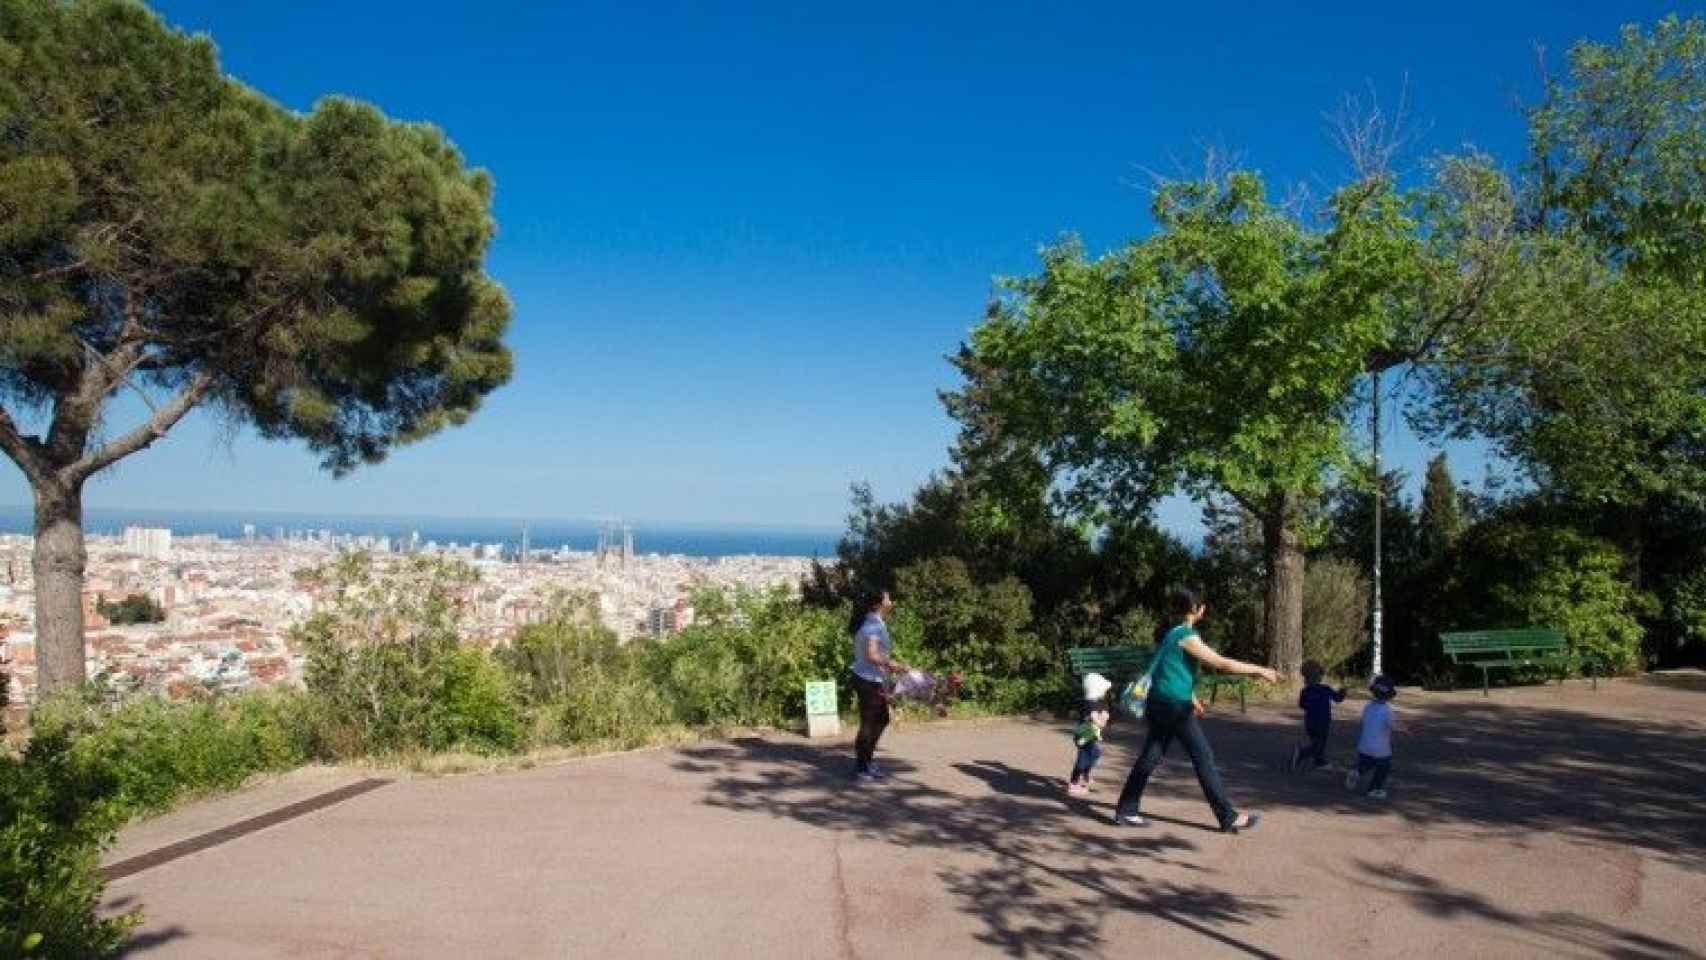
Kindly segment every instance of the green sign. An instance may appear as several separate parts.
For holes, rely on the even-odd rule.
[[[834,715],[838,714],[836,684],[831,681],[806,682],[805,689],[806,708],[808,715]]]

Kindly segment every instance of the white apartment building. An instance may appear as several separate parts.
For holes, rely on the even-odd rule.
[[[125,528],[123,535],[124,548],[126,552],[157,560],[169,560],[172,553],[172,531],[167,528],[155,528],[133,526]]]

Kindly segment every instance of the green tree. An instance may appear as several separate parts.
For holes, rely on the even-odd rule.
[[[222,73],[211,40],[170,29],[141,4],[124,0],[0,0],[0,447],[19,466],[35,494],[37,623],[43,691],[78,683],[84,676],[82,492],[90,476],[155,442],[198,405],[208,405],[270,439],[300,439],[337,474],[382,458],[391,447],[465,421],[486,394],[508,380],[513,362],[502,340],[511,311],[506,297],[481,267],[493,231],[490,177],[467,169],[455,148],[430,125],[390,122],[371,106],[331,97],[306,114],[290,112]],[[141,423],[109,431],[103,417],[113,397],[125,389],[140,393],[152,411]]]
[[[160,623],[166,619],[166,611],[146,595],[132,594],[115,603],[108,603],[103,597],[97,600],[96,611],[114,625],[128,625],[146,623]]]
[[[1320,552],[1336,556],[1364,568],[1369,566],[1373,543],[1374,498],[1370,491],[1366,469],[1345,477],[1331,489],[1325,499],[1324,534]],[[1408,474],[1402,470],[1383,471],[1381,480],[1382,566],[1388,578],[1400,576],[1415,565],[1421,552],[1419,521],[1411,500],[1403,493]]]
[[[1304,652],[1307,658],[1317,661],[1329,672],[1341,673],[1354,658],[1367,649],[1371,585],[1358,563],[1336,557],[1325,557],[1310,561],[1306,574],[1304,621]]]
[[[838,544],[834,567],[816,566],[804,585],[803,595],[816,606],[836,606],[850,599],[854,586],[893,587],[895,571],[918,560],[944,556],[960,557],[980,582],[991,582],[1010,575],[1019,577],[1034,594],[1039,606],[1046,611],[1077,595],[1092,574],[1094,554],[1087,532],[1056,517],[1040,492],[1002,489],[999,496],[989,495],[990,479],[962,471],[947,471],[929,478],[906,503],[879,504],[866,484],[854,484],[846,534]]]
[[[1203,497],[1226,495],[1247,510],[1262,526],[1265,576],[1263,630],[1271,664],[1294,675],[1302,657],[1303,574],[1308,503],[1317,501],[1333,471],[1350,466],[1346,424],[1354,388],[1370,365],[1390,351],[1421,274],[1422,248],[1408,207],[1385,176],[1369,176],[1333,194],[1318,228],[1269,202],[1259,176],[1240,171],[1227,177],[1167,185],[1156,197],[1156,234],[1093,260],[1072,240],[1045,251],[1040,274],[1006,282],[1007,291],[956,357],[964,385],[945,399],[963,428],[962,448],[990,463],[1036,458],[1059,481],[1065,505],[1091,518],[1142,515],[1158,497],[1180,488]]]
[[[1462,328],[1462,336],[1439,356],[1432,422],[1461,434],[1480,434],[1527,471],[1538,487],[1613,515],[1637,583],[1652,503],[1659,498],[1706,504],[1706,389],[1701,374],[1706,352],[1706,164],[1706,115],[1706,19],[1670,17],[1649,31],[1630,26],[1611,44],[1583,41],[1572,47],[1564,74],[1546,78],[1544,96],[1527,111],[1530,145],[1527,168],[1504,228],[1515,237],[1514,254],[1499,270],[1500,280],[1482,308],[1485,322]]]
[[[1528,519],[1524,504],[1467,532],[1451,554],[1448,583],[1437,602],[1437,629],[1478,629],[1535,625],[1553,626],[1566,634],[1571,651],[1594,655],[1613,670],[1626,671],[1639,665],[1643,632],[1638,618],[1651,611],[1652,598],[1635,590],[1620,572],[1622,557],[1615,545],[1567,526]]]
[[[1420,554],[1423,558],[1432,559],[1442,556],[1462,534],[1466,524],[1461,493],[1455,485],[1446,455],[1441,451],[1430,460],[1426,470],[1419,517]]]
[[[989,584],[977,584],[966,564],[955,556],[924,559],[897,571],[897,602],[920,623],[921,643],[931,665],[961,670],[965,676],[965,694],[968,698],[1004,705],[1002,686],[1007,681],[1025,682],[1047,671],[1048,651],[1031,630],[1031,597],[1025,586],[1012,576]]]

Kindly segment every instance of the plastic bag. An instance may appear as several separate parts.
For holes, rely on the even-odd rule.
[[[1127,683],[1118,696],[1117,701],[1120,707],[1133,718],[1143,717],[1147,699],[1153,682],[1153,669],[1134,680]]]
[[[895,699],[908,700],[933,706],[938,715],[945,715],[950,704],[958,697],[963,681],[962,675],[956,670],[943,675],[934,675],[921,670],[913,669],[894,677],[888,689],[890,696]]]

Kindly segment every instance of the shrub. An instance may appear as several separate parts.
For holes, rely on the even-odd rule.
[[[174,703],[149,695],[110,709],[92,687],[82,695],[56,697],[39,705],[31,719],[34,737],[66,738],[81,763],[110,775],[114,785],[112,802],[124,817],[166,810],[187,794],[235,788],[257,773],[289,769],[307,762],[312,756],[313,733],[308,702],[299,691],[251,691],[208,702]]]
[[[1053,687],[1061,686],[1047,647],[1031,629],[1031,599],[1029,591],[1015,578],[1007,577],[990,584],[975,583],[966,564],[955,556],[924,559],[897,571],[897,604],[917,617],[925,666],[958,669],[965,675],[965,697],[998,709],[1030,706],[1041,688],[1036,681],[1045,676]]]
[[[657,684],[644,673],[644,642],[623,646],[615,635],[603,627],[559,622],[534,625],[522,629],[511,647],[498,654],[517,677],[517,688],[543,721],[545,736],[564,744],[605,741],[626,745],[642,744],[652,730],[673,720],[673,715]]]
[[[1114,642],[1123,645],[1148,645],[1153,644],[1159,629],[1160,621],[1151,610],[1145,607],[1137,607],[1124,613],[1118,620],[1118,630]]]
[[[102,918],[98,912],[105,884],[97,869],[100,851],[111,842],[122,817],[112,799],[119,786],[111,772],[76,756],[70,734],[61,732],[35,736],[21,756],[0,753],[0,957],[76,958],[117,956],[130,930],[140,920],[138,913]]]
[[[712,616],[661,642],[645,646],[648,675],[656,679],[672,705],[677,719],[683,723],[794,726],[804,714],[804,684],[809,680],[840,679],[847,673],[851,647],[845,632],[846,618],[833,611],[808,607],[779,590],[768,593],[737,592],[725,598],[726,614]],[[696,609],[717,608],[702,595],[696,598]]]
[[[375,575],[370,557],[353,553],[311,576],[333,588],[333,602],[294,631],[308,653],[306,682],[331,730],[357,730],[360,744],[381,750],[465,748],[479,752],[515,750],[523,744],[525,726],[510,675],[483,651],[461,645],[462,610],[478,574],[464,564],[418,558],[383,576]]]
[[[162,623],[166,618],[166,611],[148,596],[140,594],[132,594],[115,603],[109,603],[102,597],[97,600],[96,611],[114,625],[130,625],[146,623]]]
[[[1563,631],[1573,652],[1596,654],[1614,671],[1628,671],[1637,665],[1643,634],[1638,617],[1651,605],[1650,599],[1633,588],[1622,575],[1623,555],[1611,542],[1563,526],[1531,525],[1512,519],[1501,519],[1470,529],[1453,552],[1446,607],[1441,617],[1444,629],[1548,625]]]
[[[1675,643],[1678,648],[1693,644],[1698,645],[1706,641],[1706,567],[1700,567],[1674,577],[1663,585],[1665,598],[1663,613],[1676,638]]]
[[[1305,658],[1318,661],[1327,672],[1335,673],[1366,649],[1368,640],[1367,623],[1370,606],[1370,585],[1355,563],[1337,558],[1322,558],[1311,562],[1306,569],[1304,584],[1303,651]]]

